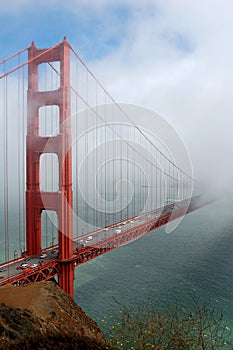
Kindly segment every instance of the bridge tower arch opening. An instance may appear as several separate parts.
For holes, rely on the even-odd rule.
[[[55,211],[49,210],[43,210],[42,213],[41,217],[42,233],[42,248],[44,248],[53,247],[53,252],[52,250],[51,256],[54,257],[58,257],[57,251],[54,247],[55,246],[58,242],[58,227],[57,214]]]
[[[28,70],[27,131],[26,148],[27,158],[26,181],[26,237],[27,253],[30,255],[40,255],[42,247],[42,233],[41,218],[43,210],[48,210],[55,211],[57,215],[58,225],[58,236],[59,256],[61,271],[58,280],[60,287],[73,297],[74,295],[74,264],[72,260],[73,256],[73,238],[72,215],[72,165],[71,142],[70,107],[70,46],[65,38],[59,45],[46,49],[37,49],[33,42],[28,51]],[[46,153],[53,153],[57,155],[59,176],[58,191],[42,191],[40,187],[40,157]],[[59,133],[55,136],[41,136],[39,129],[39,109],[46,106],[58,106],[59,112]],[[54,90],[47,90],[43,91],[39,90],[39,64],[58,62],[60,63],[60,86]]]

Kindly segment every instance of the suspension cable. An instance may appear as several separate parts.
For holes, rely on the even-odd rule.
[[[16,53],[0,62],[0,64],[3,64],[7,62],[12,59],[21,54],[30,48],[29,47],[29,46],[25,48]]]
[[[47,49],[35,56],[29,60],[28,60],[20,65],[1,75],[0,78],[1,79],[20,69],[25,66],[35,61],[42,56],[59,46],[62,42],[62,41],[57,44]]]
[[[110,99],[126,117],[134,127],[138,130],[140,134],[142,134],[147,141],[160,153],[174,166],[187,177],[193,180],[192,176],[191,176],[187,174],[173,162],[162,152],[160,150],[149,138],[140,128],[129,116],[122,108],[114,99],[110,94],[104,87],[97,78],[88,67],[80,57],[76,51],[71,47],[71,51],[73,52],[76,57],[82,64],[93,78],[99,85],[107,95]]]
[[[71,91],[73,91],[80,99],[92,112],[98,116],[100,120],[110,128],[116,136],[117,136],[139,155],[143,158],[143,156],[130,144],[115,130],[114,126],[109,125],[111,124],[106,123],[106,120],[98,113],[96,111],[78,92],[71,86],[70,87]],[[164,175],[169,176],[169,175],[166,171],[162,170],[156,165],[154,163],[151,165],[163,173]],[[56,73],[60,75],[60,74],[56,69],[50,62],[49,64]],[[173,165],[177,170],[181,170],[176,166],[173,162]],[[163,154],[160,150],[156,148],[159,153],[163,156]],[[172,177],[176,181],[178,181],[177,178]],[[165,158],[168,160],[169,160],[166,156]],[[150,163],[150,162],[148,159],[147,161]],[[138,126],[136,129],[138,130]],[[186,174],[183,172],[182,172],[182,173]],[[190,179],[192,179],[191,176]]]

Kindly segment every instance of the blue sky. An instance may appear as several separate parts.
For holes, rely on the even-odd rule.
[[[68,41],[78,50],[83,58],[89,60],[99,59],[114,52],[127,37],[139,18],[147,18],[154,21],[163,17],[163,11],[161,7],[156,5],[156,0],[152,7],[144,0],[144,6],[132,5],[130,1],[108,2],[103,2],[99,8],[91,1],[86,3],[73,0],[66,2],[58,0],[46,1],[31,1],[25,0],[24,5],[14,8],[18,1],[10,0],[10,5],[1,11],[0,18],[1,27],[0,38],[0,45],[1,59],[29,45],[33,40],[38,47],[46,47],[51,46],[63,39],[64,36],[67,36]],[[180,50],[187,51],[191,50],[191,45],[185,34],[178,31],[171,31],[163,29],[160,34],[161,41],[175,47]],[[133,38],[133,33],[131,33],[131,41]]]
[[[45,47],[53,45],[63,39],[64,35],[76,47],[84,58],[90,60],[103,57],[105,55],[110,53],[115,47],[119,46],[126,33],[129,20],[131,14],[129,8],[125,5],[116,5],[106,6],[103,11],[99,12],[89,6],[82,6],[81,11],[74,11],[71,6],[62,5],[56,6],[48,2],[47,6],[43,3],[38,3],[35,8],[35,2],[33,2],[15,12],[10,10],[6,13],[2,12],[0,16],[1,29],[0,36],[0,45],[1,59],[29,45],[33,39],[38,47]]]

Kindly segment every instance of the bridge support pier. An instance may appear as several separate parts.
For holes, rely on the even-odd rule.
[[[62,262],[61,265],[61,275],[59,276],[58,283],[61,288],[68,294],[73,298],[74,298],[74,262],[72,261],[70,262]]]
[[[62,288],[73,297],[74,293],[73,285],[74,281],[74,263],[72,262],[73,252],[72,199],[72,167],[70,111],[70,46],[65,38],[61,43],[54,47],[47,49],[37,49],[33,42],[28,51],[28,109],[27,132],[27,177],[26,200],[26,235],[27,253],[30,255],[40,255],[42,248],[42,239],[41,216],[43,210],[51,210],[56,211],[58,219],[58,234],[59,256],[61,267],[61,274],[59,277],[59,284]],[[59,180],[59,188],[57,192],[43,192],[40,188],[40,156],[45,153],[49,153],[56,154],[58,158]],[[43,63],[52,63],[56,61],[60,63],[60,86],[57,90],[49,91],[38,91],[38,66]],[[53,104],[59,107],[59,130],[57,135],[49,137],[45,135],[39,135],[39,109],[43,106],[52,106]]]

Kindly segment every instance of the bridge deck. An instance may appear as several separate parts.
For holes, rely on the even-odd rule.
[[[183,200],[135,217],[126,220],[78,237],[74,239],[74,253],[72,259],[76,267],[109,251],[132,241],[155,229],[164,225],[171,221],[183,216],[213,201],[200,196],[192,198],[190,205],[188,200]],[[26,258],[22,257],[2,264],[0,266],[0,286],[10,284],[21,285],[30,282],[45,280],[51,280],[60,273],[60,268],[58,252],[58,246],[55,245],[42,251],[48,256],[42,259],[38,256],[29,257],[28,263],[29,267],[22,269],[17,269],[20,265],[25,262]]]

